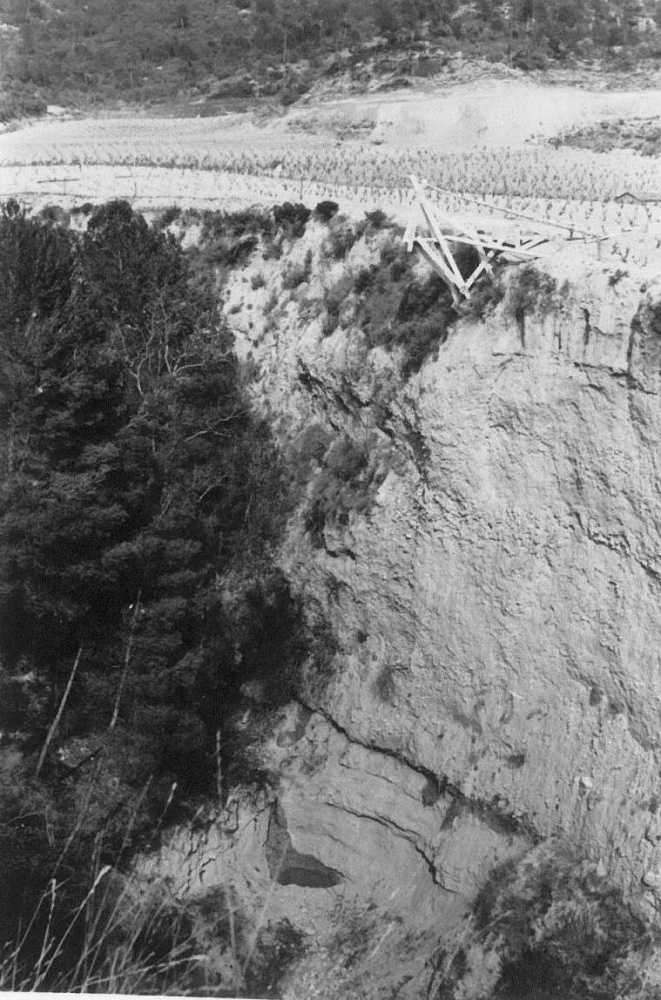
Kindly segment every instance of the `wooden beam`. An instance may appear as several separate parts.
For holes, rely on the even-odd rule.
[[[424,245],[417,240],[419,247],[430,264],[438,269],[444,279],[450,283],[455,287],[457,287],[454,274],[449,268],[445,260],[437,251],[434,245],[431,241],[426,241]]]
[[[542,255],[537,248],[549,242],[550,235],[539,232],[528,233],[524,236],[518,231],[509,236],[498,237],[492,234],[490,220],[485,219],[483,224],[487,232],[478,231],[479,219],[476,225],[466,224],[463,219],[451,217],[426,200],[421,182],[412,174],[411,180],[422,215],[422,220],[416,221],[415,217],[410,218],[405,229],[404,239],[409,250],[417,248],[423,257],[428,262],[450,289],[455,307],[461,303],[462,297],[469,299],[471,289],[482,274],[487,273],[493,278],[492,262],[500,255],[512,262],[534,261]],[[451,248],[450,243],[472,246],[479,253],[480,262],[467,279],[461,274]],[[511,212],[507,214],[521,217],[521,213]],[[556,224],[554,228],[570,228]],[[496,221],[494,228],[499,228]]]
[[[411,175],[411,180],[423,212],[434,236],[436,241],[440,246],[447,264],[453,273],[455,278],[456,285],[460,288],[465,284],[463,277],[458,268],[446,239],[443,235],[434,214],[432,207],[427,203],[421,186],[415,175]]]
[[[531,259],[537,259],[541,254],[535,254],[527,250],[523,247],[504,243],[493,238],[483,239],[482,245],[485,250],[492,249],[503,252],[512,251],[520,252]],[[461,243],[465,245],[474,245],[474,241],[467,237],[458,236],[453,234],[450,238],[453,242]],[[420,242],[426,238],[418,236],[416,241]]]
[[[462,220],[460,233],[461,231],[472,240],[478,251],[482,260],[485,260],[487,256],[484,244],[478,232],[468,225]],[[492,274],[492,269],[489,263],[487,261],[487,270]]]
[[[505,208],[464,195],[436,187],[425,181],[425,186],[439,193],[462,200],[466,202],[487,208],[492,211],[500,212],[512,217],[525,219],[536,223],[541,226],[566,230],[570,232],[580,233],[581,235],[589,237],[596,237],[594,233],[568,225],[541,219],[537,217]]]
[[[409,252],[412,252],[413,246],[416,236],[417,223],[414,217],[411,217],[408,222],[405,230],[403,239]]]
[[[446,266],[439,256],[439,255],[418,241],[417,240],[419,250],[428,262],[439,274],[448,286],[452,294],[454,306],[458,305],[461,301],[453,275]]]
[[[491,276],[494,273],[489,261],[497,256],[496,251],[490,251],[473,272],[467,281],[467,287],[470,289],[482,272],[488,270]]]

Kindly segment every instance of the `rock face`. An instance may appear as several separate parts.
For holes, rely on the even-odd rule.
[[[322,341],[314,324],[300,324],[297,309],[285,313],[274,331],[253,351],[264,374],[259,390],[277,413],[280,399],[300,428],[311,419],[330,421],[356,435],[374,427],[397,445],[407,460],[387,473],[368,518],[358,515],[326,537],[325,548],[313,550],[295,526],[284,559],[290,572],[325,604],[342,646],[342,670],[320,705],[353,739],[391,751],[457,786],[463,794],[524,816],[543,837],[561,831],[601,854],[608,868],[637,884],[655,852],[645,833],[655,816],[661,706],[659,586],[661,567],[660,435],[661,312],[654,305],[661,288],[644,292],[627,277],[614,282],[606,267],[595,263],[568,283],[565,260],[555,258],[557,290],[517,319],[502,305],[484,322],[460,321],[433,361],[400,392],[390,391],[384,360],[375,358],[356,378],[351,329]],[[382,403],[387,384],[389,419],[379,425],[376,403]],[[393,676],[386,698],[376,692],[385,671]]]
[[[629,314],[625,337],[591,331],[589,344],[573,323],[589,307],[569,304],[565,315],[528,327],[524,350],[514,329],[461,326],[422,375],[409,411],[429,454],[422,475],[388,476],[371,518],[350,525],[352,560],[321,556],[314,567],[319,577],[329,572],[342,583],[330,610],[347,653],[344,670],[324,699],[324,708],[352,735],[372,744],[389,747],[437,775],[444,775],[471,799],[500,800],[506,810],[523,814],[543,837],[560,831],[599,855],[617,876],[637,883],[657,850],[644,833],[655,821],[659,741],[659,601],[660,545],[658,376],[653,372],[656,334]],[[373,695],[379,671],[396,668],[393,695],[382,702]],[[307,563],[299,545],[291,545],[290,564],[302,578]]]
[[[342,873],[325,865],[312,855],[299,852],[292,845],[283,808],[279,801],[271,814],[265,847],[271,878],[280,885],[295,885],[305,888],[329,888],[338,884],[343,878]]]
[[[356,744],[323,716],[290,706],[263,752],[279,776],[276,791],[258,802],[234,801],[222,815],[208,817],[203,829],[182,829],[173,835],[160,852],[142,862],[143,877],[165,879],[176,897],[204,900],[220,887],[231,895],[242,918],[243,950],[249,955],[260,930],[290,924],[303,931],[310,957],[291,972],[281,994],[293,1000],[303,997],[385,997],[398,987],[402,997],[417,998],[425,988],[433,968],[424,966],[460,935],[470,903],[493,867],[522,856],[531,846],[525,832],[485,815],[457,795],[430,788],[430,778],[389,753]],[[298,724],[302,714],[305,719],[302,736],[284,749],[280,737]],[[228,954],[213,972],[227,974]]]
[[[550,838],[562,838],[654,915],[661,895],[661,353],[661,284],[647,286],[598,262],[559,256],[543,268],[552,278],[521,306],[512,283],[503,302],[484,319],[460,319],[434,359],[402,385],[395,360],[379,349],[366,354],[351,326],[323,339],[320,318],[310,307],[337,276],[315,266],[309,283],[265,318],[242,307],[247,272],[234,274],[226,290],[226,311],[244,355],[252,354],[259,371],[254,397],[275,419],[296,460],[296,443],[312,424],[368,442],[382,465],[369,508],[326,523],[314,545],[302,515],[294,518],[281,563],[305,594],[322,606],[338,642],[331,682],[309,686],[305,735],[288,747],[276,747],[279,815],[292,848],[342,876],[333,891],[353,900],[367,899],[413,934],[449,941],[493,866]],[[427,940],[399,996],[414,996],[434,949]],[[342,267],[363,263],[360,246]],[[486,979],[462,996],[482,997]],[[393,932],[393,955],[403,935]],[[277,890],[310,894],[299,886]]]

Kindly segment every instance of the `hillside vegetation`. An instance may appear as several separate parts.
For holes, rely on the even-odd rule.
[[[0,553],[0,727],[4,743],[0,781],[0,880],[4,888],[0,940],[12,941],[22,926],[25,936],[13,969],[21,982],[43,947],[43,935],[67,925],[96,883],[102,865],[118,865],[135,844],[154,837],[163,823],[194,808],[197,796],[227,789],[238,766],[243,781],[251,777],[242,739],[231,723],[245,682],[259,683],[271,706],[286,697],[310,647],[301,608],[270,559],[288,512],[290,483],[267,425],[252,414],[230,335],[205,284],[203,268],[192,273],[179,245],[119,201],[94,210],[84,233],[75,233],[44,218],[28,218],[11,202],[0,214]],[[66,983],[70,963],[78,959],[85,920],[81,910],[40,987]]]
[[[4,117],[43,110],[46,103],[145,102],[180,100],[276,98],[287,103],[295,100],[320,77],[358,68],[370,59],[376,74],[396,71],[398,79],[433,76],[457,51],[528,70],[542,68],[550,62],[606,57],[607,68],[631,68],[638,60],[658,56],[657,26],[661,21],[661,8],[655,0],[592,0],[578,5],[567,0],[475,0],[467,5],[454,0],[329,0],[164,0],[124,0],[111,6],[101,0],[65,0],[56,6],[42,0],[2,0],[0,17],[5,23]]]

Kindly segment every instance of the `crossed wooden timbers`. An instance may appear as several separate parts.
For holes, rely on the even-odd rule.
[[[492,262],[501,255],[511,262],[521,262],[538,258],[544,254],[539,248],[549,244],[551,237],[548,229],[565,230],[564,238],[572,239],[576,236],[585,240],[598,241],[600,237],[575,227],[550,222],[438,188],[426,182],[422,183],[412,174],[411,179],[423,218],[412,217],[405,230],[404,239],[409,252],[416,248],[446,283],[451,291],[455,307],[470,297],[472,287],[483,272],[493,277]],[[478,222],[479,229],[474,228],[465,219],[447,215],[425,197],[425,188],[460,199],[471,204],[502,212],[511,217],[535,223],[537,229],[509,227],[506,235],[497,235],[499,221],[486,217]],[[481,261],[467,277],[462,275],[450,245],[460,244],[475,247]]]

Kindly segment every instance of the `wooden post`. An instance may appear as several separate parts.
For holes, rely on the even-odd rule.
[[[418,246],[422,254],[447,284],[452,294],[454,305],[458,305],[461,301],[454,279],[454,277],[438,254],[434,252],[430,244],[432,241],[422,241],[418,240]]]

